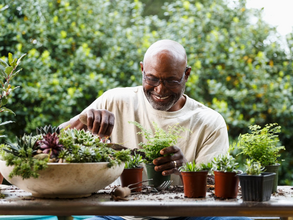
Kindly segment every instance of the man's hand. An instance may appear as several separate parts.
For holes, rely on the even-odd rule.
[[[158,171],[162,171],[162,175],[165,176],[172,174],[175,174],[180,175],[180,173],[177,168],[178,168],[187,162],[187,161],[182,152],[180,148],[176,146],[171,146],[161,150],[160,153],[161,155],[165,155],[167,156],[156,158],[158,159],[153,160],[153,164],[155,165],[155,170]]]
[[[89,109],[86,113],[87,118],[86,121],[87,129],[93,133],[94,134],[96,134],[101,137],[109,137],[111,134],[114,126],[115,118],[114,114],[111,112],[107,110],[101,110],[93,109]]]

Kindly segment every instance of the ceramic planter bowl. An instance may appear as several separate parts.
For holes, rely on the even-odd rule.
[[[121,183],[122,187],[126,187],[130,185],[130,184],[134,184],[134,185],[131,185],[130,188],[136,188],[131,190],[137,192],[141,192],[142,188],[142,182],[141,184],[142,178],[143,167],[140,168],[138,168],[124,169],[120,177],[121,181]],[[133,183],[137,183],[139,184],[135,184]],[[141,182],[139,183],[137,182]]]
[[[266,201],[270,200],[272,190],[274,181],[275,173],[263,172],[260,176],[254,175],[247,175],[246,173],[242,174],[239,175],[240,182],[242,194],[243,201],[257,201],[261,202],[262,201]]]
[[[48,168],[39,172],[40,176],[37,178],[22,179],[19,175],[9,179],[9,175],[13,168],[12,166],[6,166],[6,161],[0,161],[0,170],[2,174],[7,181],[23,190],[32,193],[33,197],[56,198],[70,198],[87,197],[110,184],[120,176],[124,168],[124,162],[119,166],[115,166],[111,168],[107,167],[108,162],[92,163],[48,163]]]
[[[215,181],[215,196],[219,198],[226,199],[232,199],[237,197],[238,191],[239,179],[236,172],[228,172],[214,171]]]
[[[196,172],[181,172],[183,183],[184,189],[184,193],[185,197],[192,198],[204,198],[206,197],[206,193],[207,177],[208,171],[200,171]]]

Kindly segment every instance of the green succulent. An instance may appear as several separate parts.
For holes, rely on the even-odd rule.
[[[182,172],[191,172],[206,171],[210,171],[212,168],[212,163],[206,163],[196,164],[194,159],[194,161],[185,163],[184,165],[179,168],[179,171]]]
[[[7,145],[0,147],[5,153],[1,155],[3,160],[5,160],[7,166],[14,166],[12,171],[9,175],[10,179],[14,176],[20,176],[24,179],[32,177],[35,178],[39,177],[38,171],[47,168],[48,157],[41,160],[34,158],[34,154],[35,156],[38,148],[36,143],[38,139],[38,137],[24,135],[23,137],[17,139],[17,144],[9,143],[5,144]]]
[[[55,133],[60,134],[60,130],[62,130],[58,127],[54,127],[50,125],[46,125],[46,126],[38,128],[36,128],[36,133],[39,134],[45,135],[49,133],[51,134]]]
[[[231,172],[238,172],[238,164],[233,156],[228,153],[229,154],[223,155],[219,155],[212,160],[212,170],[214,171]]]
[[[59,139],[60,143],[64,145],[64,147],[68,149],[74,144],[80,144],[86,146],[103,146],[103,143],[100,142],[100,138],[96,135],[94,135],[88,131],[81,130],[77,130],[76,128],[72,129],[62,129],[60,132]]]
[[[264,167],[262,167],[260,162],[257,161],[255,162],[252,160],[247,159],[246,162],[245,166],[246,170],[246,173],[249,175],[262,175],[260,174],[264,171]]]
[[[130,159],[130,160],[125,163],[125,169],[137,168],[141,167],[141,164],[144,163],[144,158],[143,160],[142,155],[134,153],[133,157],[132,155]]]
[[[27,136],[27,135],[22,136],[24,137],[18,138],[17,139],[17,143],[15,144],[11,143],[7,143],[6,146],[6,148],[1,148],[6,152],[12,154],[17,157],[21,157],[23,158],[28,157],[32,157],[34,153],[35,154],[37,150],[36,143],[37,140],[31,135]]]

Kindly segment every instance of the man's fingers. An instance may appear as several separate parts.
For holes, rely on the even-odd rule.
[[[163,176],[167,176],[173,174],[175,174],[180,175],[180,171],[177,169],[173,168],[173,169],[163,171],[162,174]]]
[[[180,148],[176,146],[169,146],[171,147],[167,147],[161,150],[160,153],[162,155],[173,154],[181,150],[180,149]]]
[[[101,137],[103,137],[110,136],[112,132],[114,125],[114,123],[115,119],[113,114],[108,114],[108,112],[106,111],[101,111],[101,116],[102,114],[100,125],[99,132],[97,134]]]
[[[87,125],[89,131],[90,129],[90,132],[93,128],[94,117],[94,113],[93,110],[88,110],[87,113]]]

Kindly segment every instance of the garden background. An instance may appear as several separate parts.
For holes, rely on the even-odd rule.
[[[292,71],[293,33],[287,35],[288,52],[276,41],[272,41],[268,36],[278,36],[277,31],[263,20],[260,10],[247,8],[245,0],[235,0],[233,5],[224,0],[171,0],[167,1],[135,0],[0,0],[0,58],[6,61],[9,52],[18,58],[23,54],[27,54],[20,64],[22,70],[11,84],[20,86],[13,94],[7,105],[16,115],[7,114],[1,117],[2,121],[12,120],[16,122],[5,126],[7,137],[35,132],[35,128],[50,124],[57,126],[80,112],[105,91],[113,87],[135,86],[141,84],[140,62],[147,48],[154,42],[160,39],[171,39],[179,42],[185,47],[188,57],[188,63],[192,68],[192,73],[187,83],[186,93],[191,97],[220,112],[227,122],[231,143],[242,133],[246,133],[250,124],[264,125],[275,121],[283,128],[280,137],[281,143],[286,147],[286,151],[282,152],[279,184],[293,184],[292,158],[293,150],[293,75]],[[251,18],[257,19],[256,23],[251,24]],[[2,138],[1,142],[7,141]]]

